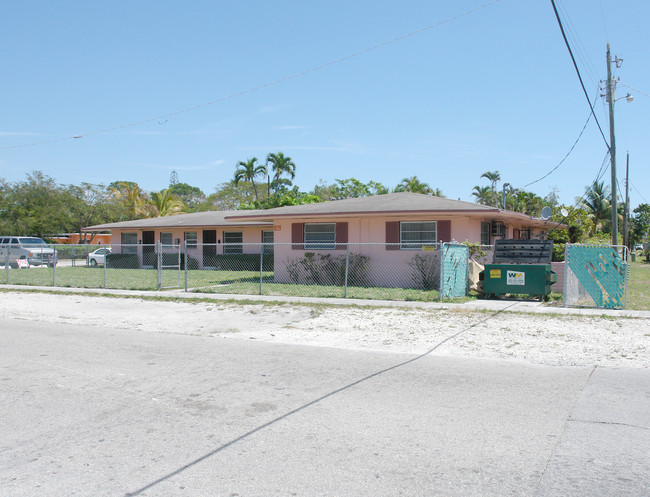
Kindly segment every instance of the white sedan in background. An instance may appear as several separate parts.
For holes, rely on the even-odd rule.
[[[105,265],[105,259],[106,255],[112,253],[110,248],[100,248],[88,254],[87,258],[87,262],[90,266],[94,267],[98,265]]]

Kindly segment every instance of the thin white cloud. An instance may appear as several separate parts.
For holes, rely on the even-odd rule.
[[[131,167],[140,167],[145,168],[162,170],[169,171],[197,171],[210,170],[226,162],[222,160],[218,160],[205,165],[167,165],[163,164],[141,163],[133,163],[128,165]]]
[[[38,133],[30,132],[25,132],[5,131],[0,131],[0,136],[39,136],[39,134]]]
[[[276,126],[272,127],[272,129],[277,130],[301,130],[312,129],[308,126],[300,125],[285,125],[283,126]]]

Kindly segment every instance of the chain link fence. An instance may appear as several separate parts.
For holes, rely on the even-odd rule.
[[[440,247],[435,244],[414,249],[396,244],[305,244],[257,243],[160,245],[141,244],[79,245],[50,245],[54,264],[36,264],[35,260],[14,259],[9,252],[0,253],[0,284],[43,286],[140,290],[182,289],[188,292],[255,295],[300,296],[429,301],[439,299],[440,271]]]

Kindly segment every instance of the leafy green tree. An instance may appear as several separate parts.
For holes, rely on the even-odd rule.
[[[322,180],[316,185],[311,193],[324,201],[337,198],[355,198],[376,195],[386,194],[389,190],[382,184],[372,180],[367,183],[365,183],[355,178],[349,178],[345,179],[336,179],[336,184],[327,184]]]
[[[238,162],[234,177],[234,182],[236,187],[241,181],[251,182],[255,196],[255,201],[258,202],[259,198],[257,188],[255,182],[256,177],[267,174],[267,169],[265,165],[257,163],[258,159],[255,157],[244,161]]]
[[[198,209],[200,211],[214,210],[219,211],[240,209],[243,205],[249,205],[255,203],[255,193],[251,184],[247,182],[241,182],[236,185],[234,180],[219,184],[216,188],[214,193],[210,194],[204,201],[199,204]]]
[[[285,156],[281,151],[276,153],[269,153],[266,158],[266,169],[268,172],[269,166],[273,173],[273,179],[271,186],[276,194],[281,186],[292,186],[292,181],[295,177],[296,166],[291,157]],[[289,175],[290,180],[281,181],[282,175]]]
[[[71,227],[69,219],[68,200],[66,193],[53,179],[39,171],[35,171],[27,175],[26,181],[10,184],[3,181],[2,188],[2,205],[0,214],[0,228],[5,234],[20,235],[30,235],[42,237],[67,232]]]
[[[631,243],[633,244],[647,242],[650,236],[650,204],[644,203],[638,205],[633,211],[634,215],[632,218]]]
[[[191,212],[196,211],[201,203],[205,201],[206,196],[200,188],[184,183],[177,182],[169,187],[169,192],[180,198],[186,207],[186,211]]]
[[[108,223],[120,220],[120,211],[119,207],[112,199],[111,193],[107,187],[103,185],[97,185],[84,182],[79,185],[68,185],[66,191],[68,198],[69,220],[71,224],[70,232],[81,233],[81,228],[99,224]],[[91,233],[83,233],[82,240],[91,243],[95,235]]]

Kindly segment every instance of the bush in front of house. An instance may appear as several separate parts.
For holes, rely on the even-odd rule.
[[[439,265],[439,260],[437,254],[431,253],[432,254],[425,255],[417,254],[410,260],[406,263],[412,268],[412,279],[417,288],[424,290],[435,290],[439,289],[439,278],[440,274]]]
[[[128,269],[132,269],[139,268],[140,264],[139,259],[137,254],[133,254],[111,253],[106,256],[106,260],[107,268]]]
[[[333,256],[329,254],[322,254],[306,252],[304,257],[287,262],[285,267],[292,283],[301,283],[321,285],[330,285],[341,286],[345,284],[346,266],[346,256]],[[348,280],[348,286],[367,286],[366,267],[370,257],[357,254],[349,254],[347,264]]]

